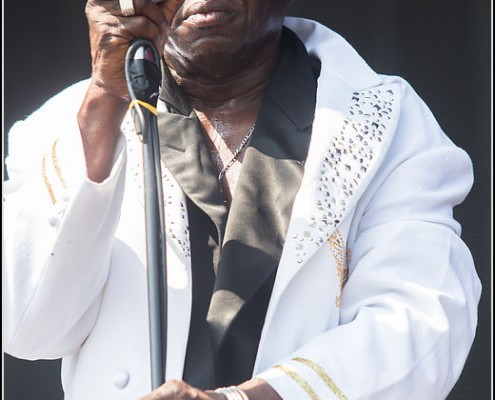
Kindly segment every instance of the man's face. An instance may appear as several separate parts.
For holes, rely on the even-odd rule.
[[[285,11],[286,0],[169,0],[162,3],[167,18],[170,22],[170,30],[166,48],[166,55],[178,63],[191,62],[195,64],[218,62],[229,63],[235,58],[239,60],[250,60],[264,44],[274,39],[280,31]]]

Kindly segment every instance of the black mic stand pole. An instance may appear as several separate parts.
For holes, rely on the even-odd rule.
[[[143,145],[143,165],[144,177],[147,265],[150,341],[151,376],[152,389],[156,388],[165,382],[167,330],[167,286],[166,263],[165,226],[159,139],[156,114],[159,86],[161,82],[160,56],[152,42],[142,39],[136,39],[131,44],[126,56],[125,67],[126,76],[131,102],[131,111],[137,133],[141,138]]]

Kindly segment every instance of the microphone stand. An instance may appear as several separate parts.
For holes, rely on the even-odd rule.
[[[131,111],[137,133],[141,138],[143,145],[143,164],[145,196],[146,245],[150,340],[151,379],[153,390],[165,382],[167,330],[167,285],[166,262],[165,226],[159,139],[156,115],[156,109],[159,87],[161,80],[160,57],[153,43],[147,40],[137,38],[133,41],[126,55],[125,66],[126,78],[131,99]]]

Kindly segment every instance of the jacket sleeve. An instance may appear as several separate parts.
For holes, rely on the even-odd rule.
[[[343,290],[339,326],[316,336],[276,366],[260,374],[284,399],[424,399],[438,400],[446,397],[460,375],[474,338],[477,321],[477,308],[481,289],[470,252],[460,238],[460,227],[453,217],[453,207],[463,201],[472,186],[472,164],[466,153],[453,145],[443,134],[427,108],[405,84],[400,122],[393,141],[380,169],[356,208],[348,240],[351,257],[348,280]]]
[[[49,101],[25,120],[15,124],[9,133],[9,151],[7,161],[9,179],[5,184],[4,198],[5,222],[4,228],[3,291],[3,342],[5,351],[17,357],[26,359],[57,358],[75,352],[89,334],[98,314],[99,300],[108,275],[113,237],[118,221],[123,194],[125,173],[125,140],[120,140],[111,176],[99,185],[87,179],[85,165],[76,116],[88,83],[82,82],[69,88]]]

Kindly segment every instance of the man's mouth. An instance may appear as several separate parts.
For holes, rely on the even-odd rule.
[[[211,26],[215,25],[219,23],[229,15],[229,13],[225,11],[211,11],[207,12],[200,12],[189,15],[185,20],[185,21],[196,26]]]
[[[221,1],[210,1],[208,2],[202,2],[192,5],[185,10],[184,17],[184,22],[189,25],[192,25],[196,27],[211,27],[219,24],[226,20],[232,13],[228,6]]]

